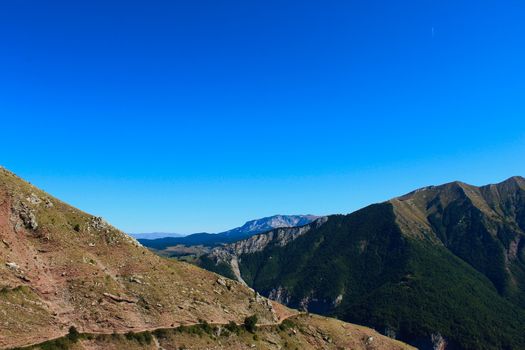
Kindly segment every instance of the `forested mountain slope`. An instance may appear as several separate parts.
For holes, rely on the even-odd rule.
[[[299,235],[295,229],[274,230],[215,250],[201,260],[201,265],[238,278],[263,294],[288,305],[342,318],[347,321],[363,323],[418,346],[432,348],[443,337],[448,349],[525,349],[525,313],[524,309],[525,261],[525,179],[516,177],[496,185],[477,187],[457,182],[435,187],[428,187],[384,203],[372,205],[349,215],[334,215],[304,227]]]

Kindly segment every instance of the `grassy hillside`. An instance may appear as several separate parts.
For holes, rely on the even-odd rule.
[[[73,334],[41,344],[15,350],[34,350],[67,349],[76,350],[99,349],[109,350],[128,349],[157,349],[162,348],[167,350],[194,349],[219,349],[232,350],[249,349],[284,350],[288,349],[315,350],[320,349],[335,350],[344,349],[367,350],[373,349],[382,350],[412,350],[410,346],[383,336],[368,328],[348,324],[332,319],[309,315],[299,315],[286,320],[281,325],[269,326],[260,326],[253,330],[247,330],[246,327],[233,324],[223,325],[215,325],[202,322],[198,325],[182,327],[171,329],[160,329],[150,332],[119,334]]]
[[[280,322],[298,313],[262,297],[241,283],[229,280],[192,265],[158,257],[129,237],[103,220],[76,209],[38,189],[0,167],[0,349],[37,344],[31,348],[46,350],[57,349],[84,349],[88,350],[161,348],[168,349],[249,349],[254,344],[269,349],[285,348],[316,349],[318,344],[327,349],[338,349],[348,344],[357,349],[363,349],[370,345],[368,337],[374,337],[374,346],[378,349],[405,349],[409,347],[375,333],[369,329],[333,320],[318,318],[299,318],[293,336],[287,335]],[[246,328],[253,331],[254,323],[262,329],[255,334],[237,327],[247,319],[254,321]],[[213,333],[222,328],[221,334]]]
[[[254,291],[234,281],[221,281],[216,275],[191,265],[160,258],[117,229],[100,219],[80,211],[50,196],[5,170],[0,169],[0,348],[42,341],[65,334],[71,325],[83,332],[125,332],[195,323],[200,319],[215,323],[240,322],[247,316],[257,314],[262,323],[276,322],[278,318],[271,303],[262,298],[254,298]]]
[[[426,231],[425,236],[436,240],[443,245],[452,253],[466,262],[491,280],[498,292],[521,307],[525,307],[525,180],[515,177],[496,185],[485,186],[480,188],[457,182],[415,192],[392,201],[399,220],[407,222],[406,218],[415,215],[426,218],[421,224],[423,228],[418,227],[419,222],[412,221],[404,227],[404,233],[410,236],[419,231]]]

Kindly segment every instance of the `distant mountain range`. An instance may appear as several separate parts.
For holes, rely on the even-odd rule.
[[[170,247],[179,245],[190,246],[196,246],[201,245],[207,247],[211,247],[240,240],[262,232],[265,232],[276,228],[287,227],[294,227],[306,225],[320,217],[313,215],[276,215],[255,220],[249,221],[240,227],[235,228],[224,232],[214,234],[212,233],[196,233],[181,237],[173,237],[173,236],[154,239],[148,239],[137,237],[141,244],[149,248],[157,250],[164,250]],[[153,234],[141,234],[144,236]]]
[[[280,228],[216,248],[199,259],[200,266],[245,283],[264,295],[287,305],[367,325],[423,349],[525,349],[525,178],[514,177],[498,184],[478,187],[459,182],[424,188],[386,202],[372,205],[348,215],[331,215],[299,228]]]
[[[128,234],[136,239],[148,239],[152,240],[153,239],[157,239],[169,237],[183,237],[187,235],[183,234],[173,233],[159,232],[153,232],[149,233],[130,233]]]

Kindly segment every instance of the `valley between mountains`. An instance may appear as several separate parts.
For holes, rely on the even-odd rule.
[[[407,345],[382,335],[371,329],[320,316],[304,314],[261,296],[243,283],[224,278],[193,265],[157,256],[130,237],[101,219],[76,209],[42,191],[1,167],[0,172],[0,349],[29,347],[35,349],[307,349],[412,349]]]
[[[199,257],[197,264],[252,287],[262,295],[291,307],[366,325],[422,349],[525,349],[525,178],[514,177],[498,184],[478,187],[459,182],[424,188],[386,202],[372,205],[350,214],[324,217],[302,227],[280,228],[239,241],[214,248],[210,253]]]
[[[433,349],[525,349],[525,178],[514,177],[498,184],[478,187],[459,182],[423,188],[382,203],[374,204],[350,214],[313,217],[304,225],[295,220],[297,227],[280,227],[264,232],[235,232],[246,237],[234,241],[209,243],[204,253],[195,255],[192,264],[156,255],[137,241],[101,219],[71,207],[2,168],[0,172],[0,348],[65,349]]]

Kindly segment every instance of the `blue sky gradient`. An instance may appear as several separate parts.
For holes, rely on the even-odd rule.
[[[251,219],[274,214],[310,213],[315,214],[346,213],[373,202],[381,201],[422,186],[456,180],[477,184],[497,182],[513,175],[525,175],[525,33],[523,1],[272,1],[20,1],[3,2],[0,6],[0,163],[38,186],[84,210],[102,216],[128,232],[165,231],[183,233],[226,230]]]

